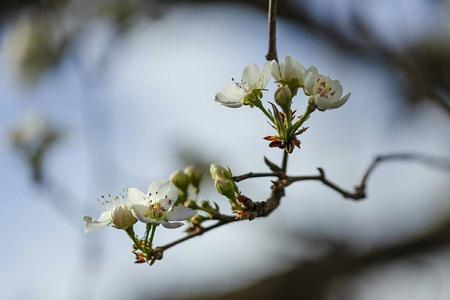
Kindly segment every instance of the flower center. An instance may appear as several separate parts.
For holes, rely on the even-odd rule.
[[[146,217],[158,220],[163,218],[166,211],[161,205],[160,203],[155,203],[157,204],[148,204],[148,210],[146,214]]]
[[[318,77],[317,80],[315,90],[315,94],[318,95],[323,98],[328,99],[334,96],[335,95],[335,91],[332,90],[332,88],[326,79]]]

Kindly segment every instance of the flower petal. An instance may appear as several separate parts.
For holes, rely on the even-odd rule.
[[[166,228],[171,229],[175,229],[180,227],[184,225],[183,223],[179,222],[161,222],[160,224]]]
[[[260,79],[259,86],[258,88],[262,89],[266,87],[269,80],[271,74],[271,70],[273,62],[273,61],[271,62],[266,62],[260,75]]]
[[[294,70],[294,61],[291,56],[286,56],[281,66],[281,75],[283,79],[284,80],[289,81],[293,79],[295,71]]]
[[[259,68],[256,64],[252,64],[245,67],[245,68],[242,75],[242,83],[246,84],[247,85],[252,89],[259,88],[259,85],[261,76]]]
[[[195,215],[195,211],[189,208],[185,207],[181,205],[178,205],[171,210],[166,213],[166,219],[169,221],[180,221],[185,220],[194,216]]]
[[[331,109],[334,109],[339,107],[345,104],[351,95],[351,93],[346,94],[344,97],[343,97],[337,101],[333,102],[330,106]]]
[[[153,204],[160,203],[162,207],[166,210],[168,210],[174,205],[178,198],[178,189],[168,180],[161,180],[154,182],[149,186],[148,193],[151,200]]]
[[[304,82],[304,86],[306,91],[310,96],[314,95],[314,90],[316,81],[318,76],[318,72],[316,67],[313,66],[309,68],[308,69],[305,74]]]
[[[127,195],[129,200],[133,205],[135,204],[139,204],[146,205],[148,201],[147,197],[146,196],[143,192],[136,188],[130,187],[132,188],[128,188]]]
[[[111,223],[111,219],[106,219],[106,215],[104,215],[106,213],[103,213],[100,217],[99,220],[96,220],[93,218],[89,216],[85,216],[83,217],[83,221],[85,222],[84,226],[84,230],[85,234],[86,234],[94,230],[100,229],[105,227],[109,225]],[[103,216],[103,221],[99,221],[101,218],[102,220],[102,216]]]
[[[145,205],[139,204],[133,204],[131,208],[133,216],[140,221],[144,223],[149,223],[153,220],[151,218],[147,217],[148,209],[149,208]]]
[[[319,110],[323,111],[329,109],[330,109],[330,103],[331,105],[330,99],[324,98],[325,97],[316,96],[315,99],[315,104]]]
[[[272,76],[275,80],[276,81],[280,81],[281,79],[281,73],[279,64],[274,60],[272,60],[271,67],[271,72]]]
[[[333,99],[334,99],[333,103],[337,101],[341,98],[343,91],[343,90],[342,86],[338,80],[332,80],[330,83],[331,87],[334,92]]]
[[[215,101],[221,103],[221,104],[231,108],[237,108],[243,106],[242,101],[246,94],[245,90],[237,85],[238,84],[233,83],[225,87],[221,92],[217,93],[215,97]]]

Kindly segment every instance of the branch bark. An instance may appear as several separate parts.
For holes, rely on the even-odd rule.
[[[276,16],[277,12],[278,0],[269,0],[268,3],[268,19],[269,37],[268,52],[265,58],[269,61],[274,60],[278,61],[277,49],[276,44]]]

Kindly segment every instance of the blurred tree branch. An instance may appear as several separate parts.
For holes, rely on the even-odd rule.
[[[329,299],[328,295],[331,284],[356,275],[371,268],[396,262],[402,259],[409,259],[421,255],[428,255],[435,251],[444,250],[450,245],[450,218],[434,228],[409,240],[361,253],[357,253],[349,246],[332,240],[322,240],[321,243],[330,247],[330,251],[316,259],[299,262],[289,271],[263,279],[257,283],[229,293],[217,296],[195,297],[191,299],[211,300],[258,299],[297,299],[320,300]],[[347,295],[346,300],[353,299]]]

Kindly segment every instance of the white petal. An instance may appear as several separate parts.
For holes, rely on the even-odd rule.
[[[335,102],[342,98],[341,97],[343,92],[343,90],[342,86],[338,80],[335,80],[331,81],[331,86],[332,90],[336,93],[333,96],[333,102]]]
[[[299,83],[299,84],[303,84],[304,80],[305,73],[305,69],[298,61],[294,60],[293,61],[293,79],[297,79]]]
[[[246,94],[245,90],[240,87],[236,84],[233,83],[225,87],[221,92],[217,93],[215,97],[215,101],[220,103],[231,108],[237,108],[242,106],[242,101]]]
[[[274,60],[273,59],[271,66],[271,73],[276,82],[281,80],[281,73],[279,64]]]
[[[130,187],[132,188],[128,188],[127,195],[129,200],[133,205],[136,204],[140,204],[144,205],[147,204],[148,201],[146,196],[143,192],[136,188]]]
[[[149,186],[148,193],[152,203],[160,203],[163,208],[167,210],[169,209],[174,205],[178,198],[178,189],[168,180],[160,180],[155,182],[154,182]]]
[[[262,71],[259,85],[259,88],[262,89],[266,87],[270,77],[271,71],[272,62],[267,62],[264,66]]]
[[[316,96],[315,99],[315,103],[318,109],[321,110],[325,110],[330,109],[330,107],[331,101],[329,99],[318,96]]]
[[[242,83],[247,84],[251,89],[260,88],[258,87],[260,80],[261,75],[259,68],[256,64],[252,64],[245,67],[245,68],[242,75]]]
[[[293,61],[294,61],[291,56],[286,56],[281,66],[281,73],[283,80],[289,81],[293,79],[294,75],[294,65]]]
[[[161,222],[162,226],[166,227],[164,228],[173,229],[178,228],[184,225],[183,223],[179,222]]]
[[[95,230],[103,228],[107,226],[111,223],[111,220],[106,220],[102,222],[100,222],[97,220],[96,220],[89,216],[84,216],[83,219],[85,223],[84,226],[84,231],[86,234],[94,230]]]
[[[133,204],[131,208],[132,209],[132,213],[135,218],[144,223],[148,223],[152,221],[151,219],[146,216],[148,209],[146,205],[138,204]]]
[[[110,210],[103,212],[100,216],[98,220],[98,222],[111,222],[112,218],[112,211]]]
[[[195,211],[189,208],[185,207],[181,205],[178,205],[171,210],[166,213],[166,219],[169,221],[180,221],[185,220],[194,216],[195,215]]]
[[[313,95],[314,93],[314,89],[316,81],[318,76],[318,72],[316,68],[317,67],[311,66],[306,72],[306,74],[304,80],[304,86],[306,91],[309,95]]]
[[[333,102],[330,106],[331,109],[334,109],[339,107],[345,104],[349,98],[351,94],[352,93],[349,93],[347,94],[343,97],[337,101]]]

